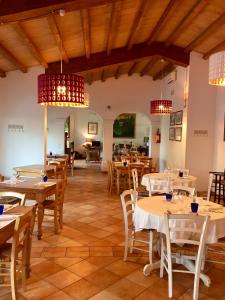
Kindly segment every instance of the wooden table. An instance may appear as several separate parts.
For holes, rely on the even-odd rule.
[[[2,222],[0,218],[0,246],[7,242],[13,235],[14,232],[15,220],[10,221],[2,226],[1,225]],[[33,208],[34,207],[18,206],[6,211],[5,214],[18,214],[23,215],[30,212]],[[26,266],[26,273],[27,277],[29,277],[30,271],[30,259],[31,247],[32,239],[30,236],[27,245],[28,249],[27,247]]]
[[[8,181],[4,182],[0,182],[0,191],[12,191],[26,194],[26,198],[29,199],[33,199],[37,201],[38,207],[38,239],[41,239],[42,233],[43,210],[43,202],[46,198],[47,197],[51,195],[56,194],[56,188],[57,182],[61,180],[59,179],[49,179],[45,186],[44,184],[46,183],[41,183],[40,179],[37,178],[33,179],[19,180],[14,184],[10,184]],[[51,182],[53,184],[51,185],[46,185]],[[42,184],[44,185],[38,185],[40,184],[38,183]]]
[[[30,165],[18,167],[16,167],[13,169],[16,173],[16,176],[19,177],[41,177],[45,174],[47,175],[55,171],[54,166],[48,165],[45,168],[44,165],[38,164],[33,164],[35,165]]]

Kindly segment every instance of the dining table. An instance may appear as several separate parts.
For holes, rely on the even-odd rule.
[[[50,179],[46,182],[42,182],[40,178],[27,178],[25,179],[20,179],[6,180],[2,182],[0,182],[0,191],[10,191],[22,193],[26,194],[26,199],[29,199],[36,200],[38,208],[37,218],[38,224],[38,239],[41,239],[42,235],[42,231],[43,211],[43,203],[47,196],[56,195],[56,191],[57,183],[62,179]]]
[[[144,229],[148,229],[155,230],[160,234],[165,234],[166,230],[164,221],[164,217],[165,213],[180,214],[191,214],[191,203],[194,198],[181,195],[176,195],[172,201],[167,201],[165,195],[161,195],[159,196],[154,196],[142,198],[138,200],[134,210],[134,219],[135,231],[139,231]],[[197,197],[196,201],[199,205],[198,214],[204,216],[209,216],[210,218],[206,242],[208,244],[216,243],[219,239],[225,237],[225,207],[216,203],[205,200],[201,197]],[[149,275],[152,270],[159,268],[160,264],[160,261],[156,261],[151,264],[147,264],[144,268],[143,272],[145,276]],[[202,272],[200,277],[206,286],[210,286],[211,281],[209,277]],[[194,266],[189,260],[184,261],[185,265],[190,271],[194,271]]]
[[[166,173],[162,173],[150,173],[143,175],[141,182],[142,185],[145,186],[148,191],[150,191],[150,179],[166,179],[166,178],[170,179],[172,187],[173,186],[182,186],[191,187],[195,188],[196,186],[197,177],[191,175],[180,177],[179,175],[171,173],[172,174]]]
[[[27,165],[13,168],[14,171],[17,178],[22,177],[41,177],[45,175],[49,176],[49,175],[53,174],[55,169],[54,166],[48,165],[44,166],[43,164],[33,164],[31,165]]]
[[[0,247],[9,240],[13,236],[15,223],[17,217],[28,213],[34,208],[26,206],[21,206],[5,205],[4,208],[4,212],[0,217]],[[25,266],[26,264],[26,276],[29,277],[30,271],[30,261],[31,245],[32,241],[31,236],[29,236],[27,246],[27,252]]]

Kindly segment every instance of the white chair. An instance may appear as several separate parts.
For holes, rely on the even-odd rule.
[[[135,235],[135,228],[133,222],[133,214],[137,199],[137,194],[132,190],[126,190],[120,195],[123,212],[124,219],[125,239],[124,260],[125,262],[127,259],[128,250],[130,247],[130,253],[132,253],[133,249],[134,249],[149,253],[149,258],[150,264],[152,264],[153,248],[153,233],[151,230],[146,232],[149,239],[145,240],[137,239]],[[143,243],[144,244],[149,246],[149,250],[143,249],[144,248],[139,248],[135,246],[135,242]]]
[[[164,219],[164,223],[166,234],[161,236],[161,257],[160,276],[162,279],[164,268],[165,268],[168,274],[168,290],[169,298],[171,298],[173,293],[172,283],[173,281],[173,272],[190,273],[195,275],[194,280],[194,284],[193,299],[196,300],[198,299],[198,295],[200,274],[205,246],[206,236],[208,225],[209,218],[207,215],[206,217],[195,215],[165,214]],[[181,263],[185,265],[186,260],[186,266],[190,267],[191,270],[172,269],[172,259],[176,259],[176,263]],[[190,262],[190,260],[195,260],[195,265]],[[184,245],[183,247],[180,245]]]
[[[173,185],[172,187],[172,191],[173,193],[177,193],[177,195],[193,196],[195,195],[195,188],[184,186],[177,186]]]
[[[169,192],[171,188],[171,184],[170,179],[169,177],[149,177],[149,182],[148,186],[149,192],[149,196],[153,196],[153,194],[164,194]]]
[[[131,170],[133,182],[133,188],[136,193],[137,191],[137,195],[141,197],[149,196],[149,194],[145,187],[140,185],[139,186],[138,172],[136,168],[135,168]]]
[[[213,182],[213,174],[209,174],[209,181],[208,186],[207,197],[207,201],[210,201],[211,193]]]
[[[0,197],[5,197],[6,202],[3,199],[4,203],[0,201],[0,203],[2,203],[3,204],[7,202],[7,198],[10,197],[15,198],[15,202],[16,200],[16,198],[20,200],[19,202],[18,200],[18,204],[21,205],[25,205],[25,197],[26,195],[21,193],[15,192],[8,191],[4,192],[0,192]]]

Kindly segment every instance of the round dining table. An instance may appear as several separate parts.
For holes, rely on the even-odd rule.
[[[142,185],[145,186],[148,191],[150,191],[150,187],[149,180],[151,178],[155,179],[162,178],[160,179],[170,178],[172,185],[180,186],[192,187],[194,188],[196,187],[196,183],[197,177],[190,175],[183,177],[179,177],[179,176],[175,174],[163,173],[151,173],[143,175],[141,182]]]
[[[172,201],[167,201],[165,196],[161,195],[162,196],[155,196],[142,198],[137,201],[134,212],[134,218],[135,230],[138,231],[145,229],[150,229],[155,230],[160,233],[165,233],[164,216],[165,213],[178,214],[191,214],[191,203],[193,199],[190,197],[176,195]],[[218,204],[203,199],[197,196],[196,201],[199,205],[198,214],[205,216],[210,216],[209,226],[207,236],[206,243],[208,244],[217,242],[219,238],[225,237],[225,208]],[[152,270],[159,268],[160,262],[158,261],[151,264],[145,266],[143,271],[145,275],[149,275]],[[211,281],[209,277],[203,273],[201,273],[201,278],[206,286],[210,285]],[[189,270],[193,269],[193,265],[189,264],[185,266],[189,268]]]

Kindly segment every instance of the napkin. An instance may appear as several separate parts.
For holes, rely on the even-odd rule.
[[[44,187],[50,186],[56,184],[53,182],[39,182],[36,184],[34,185],[42,186],[46,186]]]

